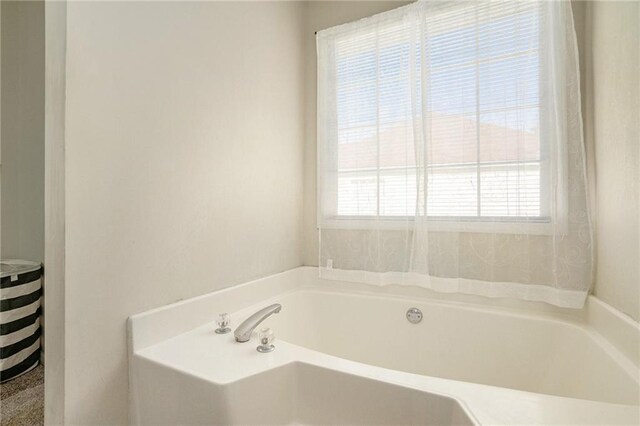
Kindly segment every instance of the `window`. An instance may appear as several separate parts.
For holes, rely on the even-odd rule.
[[[413,285],[438,291],[542,301],[565,307],[582,307],[591,282],[593,251],[581,109],[579,61],[570,1],[424,1],[318,32],[318,261],[320,278],[380,285]]]
[[[548,141],[541,137],[541,128],[544,124],[540,110],[544,89],[544,72],[540,59],[540,2],[488,2],[480,6],[443,5],[425,15],[425,25],[419,30],[401,19],[351,31],[336,38],[324,55],[331,58],[331,66],[319,70],[319,90],[331,89],[333,93],[319,93],[320,107],[332,112],[320,117],[320,188],[321,221],[360,220],[405,220],[426,214],[431,221],[463,223],[484,222],[549,222],[549,174],[553,172],[546,157]]]

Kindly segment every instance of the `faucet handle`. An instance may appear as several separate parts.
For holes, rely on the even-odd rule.
[[[258,338],[259,336],[260,345],[255,349],[259,352],[264,353],[272,352],[276,347],[272,343],[275,338],[274,332],[269,328],[263,328],[259,333]]]
[[[215,333],[220,334],[225,334],[230,332],[232,330],[228,327],[230,323],[230,318],[228,313],[223,313],[218,316],[217,322],[218,326],[218,327],[215,331]]]

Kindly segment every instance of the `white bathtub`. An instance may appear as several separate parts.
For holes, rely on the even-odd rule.
[[[132,317],[129,324],[130,336],[131,422],[138,424],[337,424],[636,424],[640,423],[639,326],[592,298],[584,311],[561,310],[542,305],[459,296],[444,296],[413,288],[381,288],[318,280],[316,268],[301,268]],[[275,353],[261,354],[255,351],[256,341],[235,344],[232,335],[214,334],[216,314],[229,311],[235,326],[259,308],[275,302],[283,304],[282,311],[263,322],[277,334]],[[404,316],[410,307],[418,307],[425,316],[419,324],[410,324]],[[330,398],[343,388],[352,389],[338,397]]]

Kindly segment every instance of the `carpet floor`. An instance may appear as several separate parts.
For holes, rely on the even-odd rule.
[[[17,378],[6,383],[0,384],[0,426],[35,426],[44,424],[44,369],[42,365],[38,365],[37,367],[25,374]]]

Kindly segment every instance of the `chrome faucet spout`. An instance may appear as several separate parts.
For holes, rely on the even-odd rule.
[[[281,312],[282,306],[279,304],[274,304],[260,310],[253,314],[238,326],[234,332],[235,340],[241,343],[249,341],[252,333],[255,328],[268,317],[273,314]]]

